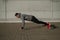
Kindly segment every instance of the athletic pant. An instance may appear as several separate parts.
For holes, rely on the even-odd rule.
[[[34,16],[32,16],[32,20],[31,21],[35,23],[40,24],[48,25],[48,23],[41,21],[40,21]]]

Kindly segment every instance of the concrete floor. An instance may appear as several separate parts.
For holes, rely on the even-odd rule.
[[[0,23],[0,40],[60,40],[60,23],[56,22],[58,23],[51,23],[57,26],[57,28],[53,30],[49,30],[45,27],[41,25],[37,24],[29,23],[27,24],[26,22],[26,26],[24,30],[22,30],[20,29],[21,25],[21,23]]]

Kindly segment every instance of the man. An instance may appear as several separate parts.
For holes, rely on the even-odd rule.
[[[41,21],[38,20],[35,16],[31,15],[23,14],[19,13],[15,13],[15,15],[17,18],[21,18],[22,21],[22,25],[21,29],[24,29],[25,24],[25,20],[30,21],[31,21],[38,24],[42,24],[46,25],[48,29],[52,28],[49,26],[52,26],[48,23]]]

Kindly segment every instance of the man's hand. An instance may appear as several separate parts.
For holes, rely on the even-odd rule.
[[[24,29],[24,27],[21,27],[21,29]]]

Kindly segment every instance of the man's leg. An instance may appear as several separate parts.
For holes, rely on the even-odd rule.
[[[37,18],[33,16],[31,21],[38,24],[43,24],[48,25],[48,23],[41,21],[40,22]]]
[[[35,17],[33,16],[31,21],[38,24],[42,24],[47,25],[48,29],[50,29],[50,24],[42,21],[40,21]]]

